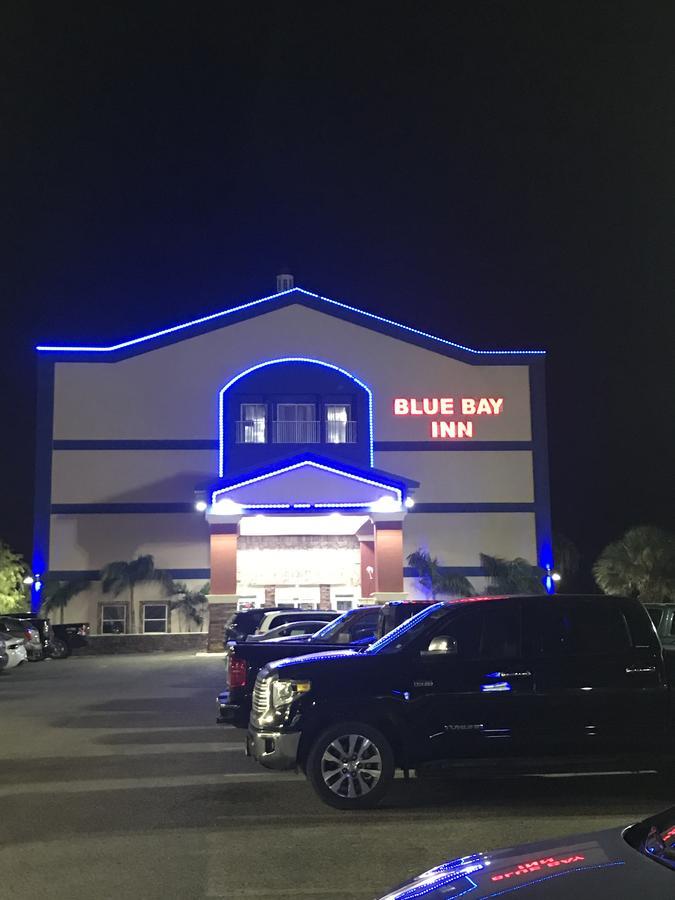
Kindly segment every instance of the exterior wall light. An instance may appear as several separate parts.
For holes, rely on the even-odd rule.
[[[212,506],[212,512],[218,515],[235,515],[243,513],[243,507],[238,503],[228,498],[224,498],[216,501]]]
[[[23,580],[23,584],[27,586],[30,586],[34,584],[34,578],[30,575],[26,575]]]
[[[406,508],[410,509],[414,507],[415,503],[415,501],[411,496],[407,496],[405,500],[405,504]]]
[[[195,510],[199,512],[204,512],[208,509],[208,504],[203,500],[199,500],[195,502]]]
[[[374,512],[395,512],[400,511],[401,507],[399,500],[390,496],[384,496],[370,504],[369,509]]]
[[[560,573],[554,571],[551,575],[552,580],[557,583],[561,581],[561,577]]]

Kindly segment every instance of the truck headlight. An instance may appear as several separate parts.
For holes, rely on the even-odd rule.
[[[272,685],[272,707],[276,710],[280,710],[289,706],[295,698],[310,691],[312,682],[306,681],[280,680],[275,680]]]

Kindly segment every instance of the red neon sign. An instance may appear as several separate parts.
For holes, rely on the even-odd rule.
[[[491,882],[497,882],[507,879],[531,875],[545,870],[574,864],[585,860],[585,856],[580,854],[576,854],[568,857],[548,857],[519,864],[515,869],[505,872],[497,874],[491,876]]]
[[[473,417],[502,415],[504,405],[504,397],[439,397],[405,398],[400,397],[393,400],[393,415],[402,416],[444,417],[431,419],[429,432],[431,437],[437,439],[449,439],[474,438]],[[454,415],[461,415],[464,420],[454,420]]]

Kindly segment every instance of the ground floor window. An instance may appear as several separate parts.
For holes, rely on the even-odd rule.
[[[126,633],[127,629],[127,608],[125,604],[116,604],[112,605],[103,605],[101,608],[101,633],[106,634],[115,634]]]
[[[143,607],[143,633],[160,633],[167,632],[167,604],[145,604]]]

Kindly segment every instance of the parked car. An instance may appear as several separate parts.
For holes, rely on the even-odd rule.
[[[288,623],[277,626],[264,633],[250,635],[245,639],[248,641],[263,641],[297,639],[301,640],[306,639],[318,631],[326,625],[325,620],[300,620],[302,621]]]
[[[52,658],[57,659],[66,658],[71,655],[73,650],[87,645],[90,632],[90,627],[89,623],[84,622],[82,623],[72,623],[56,624],[52,625],[52,633],[49,650]]]
[[[446,862],[416,877],[383,896],[380,900],[443,900],[468,895],[476,900],[498,896],[525,888],[527,897],[536,900],[566,900],[573,895],[576,900],[596,900],[602,898],[638,898],[642,900],[661,900],[675,895],[675,807],[631,826],[519,845],[508,849],[477,853]]]
[[[0,619],[0,634],[23,639],[26,649],[28,659],[33,661],[43,659],[43,654],[40,633],[37,627],[27,622],[8,616],[2,616]]]
[[[290,612],[297,612],[301,610],[286,606],[287,607],[261,607],[236,611],[226,622],[224,628],[224,642],[246,640],[247,636],[258,631],[263,619],[273,613],[286,614]],[[286,619],[282,622],[276,622],[274,626],[282,624],[290,620]]]
[[[674,710],[664,654],[648,613],[637,600],[591,596],[532,596],[471,598],[432,605],[360,653],[345,650],[271,662],[261,669],[255,684],[247,743],[248,752],[265,767],[276,769],[302,768],[320,799],[337,808],[361,808],[377,804],[389,789],[396,767],[406,770],[440,759],[461,767],[493,766],[497,758],[503,771],[568,771],[573,757],[576,768],[598,770],[616,767],[618,755],[626,768],[672,769]]]
[[[30,613],[14,613],[13,617],[39,630],[41,647],[41,654],[38,658],[50,657],[54,659],[62,659],[70,656],[74,648],[86,645],[90,629],[89,623],[71,623],[52,625],[49,619]]]
[[[363,650],[377,637],[393,628],[431,604],[426,602],[405,601],[389,603],[379,606],[360,607],[346,612],[315,634],[302,640],[280,641],[233,642],[227,645],[226,676],[226,687],[218,696],[218,713],[217,722],[245,728],[248,724],[256,675],[261,668],[271,661],[291,657],[295,657],[318,651],[324,653],[333,652],[347,648]]]
[[[266,613],[258,625],[256,631],[251,635],[247,637],[247,640],[256,640],[261,636],[273,629],[286,624],[308,621],[318,621],[325,623],[333,620],[339,617],[339,613],[333,610],[311,610],[288,609],[284,610],[276,610]]]
[[[6,667],[9,661],[9,658],[4,638],[0,635],[0,672]]]
[[[23,636],[18,637],[7,634],[4,634],[2,639],[4,643],[4,651],[7,656],[7,661],[4,668],[7,670],[17,667],[27,660],[27,653]]]
[[[646,603],[645,606],[655,626],[658,635],[665,649],[675,648],[675,604],[656,604]]]

